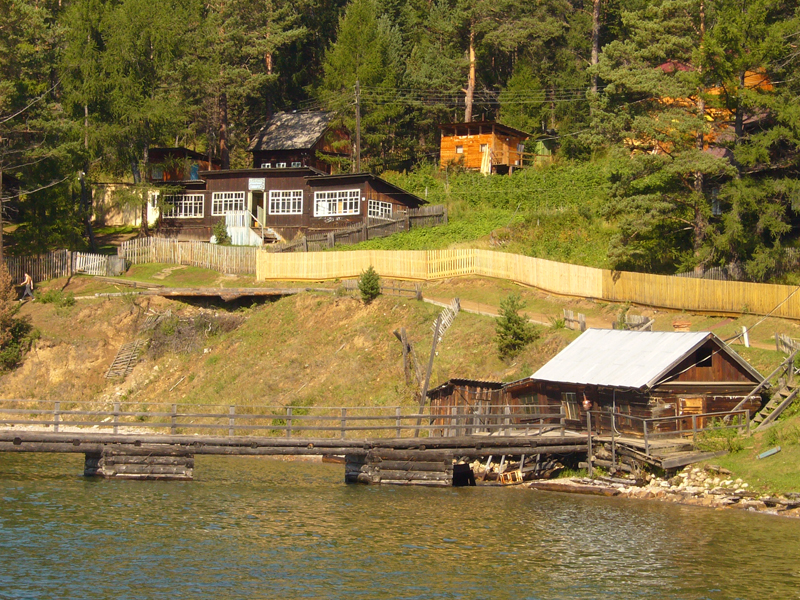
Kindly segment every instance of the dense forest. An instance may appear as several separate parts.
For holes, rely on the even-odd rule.
[[[786,249],[797,242],[800,201],[800,5],[797,0],[539,0],[528,2],[469,0],[0,0],[0,191],[5,218],[21,224],[14,235],[18,251],[33,252],[52,247],[80,247],[90,243],[91,187],[98,181],[125,180],[140,184],[151,146],[184,146],[218,157],[226,167],[248,167],[247,142],[272,112],[323,108],[335,112],[342,125],[353,131],[357,92],[361,109],[363,164],[372,172],[412,171],[436,159],[439,123],[492,119],[557,143],[556,161],[563,165],[602,161],[606,172],[605,201],[592,209],[616,229],[608,251],[613,267],[664,272],[727,264],[749,279],[764,280],[795,254]]]

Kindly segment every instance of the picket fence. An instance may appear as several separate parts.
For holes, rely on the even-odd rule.
[[[113,256],[76,252],[65,250],[57,250],[49,253],[29,256],[15,256],[5,257],[5,263],[15,284],[21,281],[25,272],[29,273],[35,282],[45,281],[61,277],[68,277],[76,273],[105,276],[113,276],[122,274],[125,270],[125,261]]]
[[[228,274],[256,274],[256,255],[259,250],[255,247],[243,247],[223,246],[197,241],[180,242],[173,239],[150,237],[133,239],[122,243],[118,249],[118,256],[131,264],[154,263],[162,263],[195,266],[214,270]]]

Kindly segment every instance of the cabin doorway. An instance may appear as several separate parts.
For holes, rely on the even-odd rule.
[[[705,413],[705,403],[703,397],[688,397],[686,398],[679,398],[678,405],[678,416],[683,416],[688,417],[680,419],[679,423],[679,427],[681,431],[692,433],[693,429],[693,420],[691,416]],[[704,427],[704,418],[695,418],[697,429]]]
[[[249,208],[250,212],[256,217],[260,224],[266,224],[267,211],[264,202],[265,195],[263,191],[250,191]]]

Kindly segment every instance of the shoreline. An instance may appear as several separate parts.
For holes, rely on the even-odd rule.
[[[748,484],[740,479],[731,479],[731,471],[710,465],[704,468],[689,465],[672,478],[666,479],[653,477],[648,481],[627,480],[613,477],[599,477],[594,479],[583,477],[527,481],[522,486],[535,490],[594,495],[656,501],[710,508],[718,510],[734,509],[790,518],[800,518],[800,493],[776,494],[762,494],[750,490]]]

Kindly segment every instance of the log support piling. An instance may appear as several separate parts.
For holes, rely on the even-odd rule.
[[[194,455],[186,453],[172,453],[165,455],[132,452],[128,449],[104,449],[100,452],[85,453],[84,476],[91,477],[100,477],[108,479],[167,480],[184,480],[188,481],[193,479]]]

